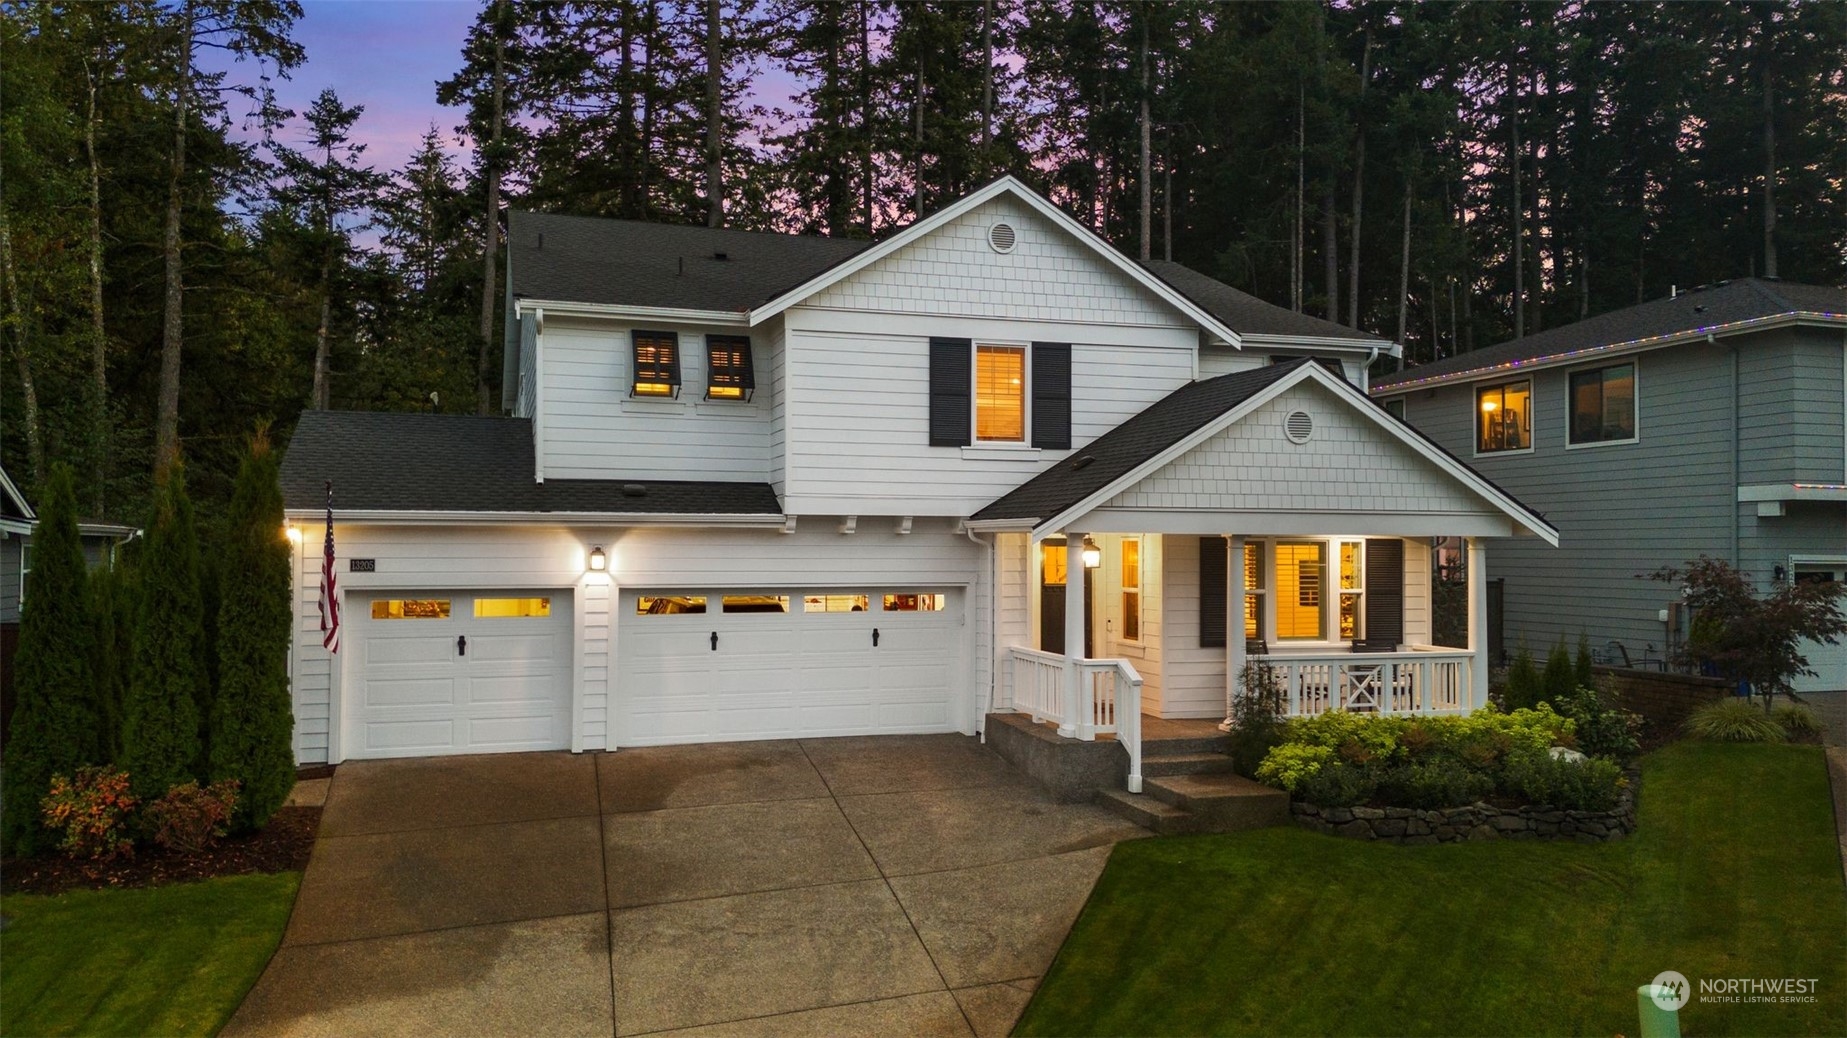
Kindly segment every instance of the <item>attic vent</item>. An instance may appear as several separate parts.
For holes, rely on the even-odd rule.
[[[1092,464],[1095,460],[1094,455],[1086,454],[1076,458],[1071,467],[1073,471],[1080,470]]]
[[[1002,222],[991,226],[988,233],[988,240],[991,247],[998,253],[1006,254],[1013,251],[1017,243],[1016,231],[1010,224]]]
[[[644,484],[634,483],[627,483],[622,486],[621,491],[624,496],[629,497],[640,497],[645,496],[647,492],[647,488]]]
[[[1301,411],[1295,411],[1286,416],[1284,424],[1285,435],[1292,443],[1301,444],[1307,443],[1313,432],[1313,419],[1308,413]]]
[[[722,262],[729,260],[728,252],[718,251],[713,253],[713,260]]]

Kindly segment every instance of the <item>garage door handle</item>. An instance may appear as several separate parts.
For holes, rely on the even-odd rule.
[[[457,643],[458,655],[466,656],[466,636],[458,636]]]
[[[718,647],[718,633],[714,630],[710,635],[710,643],[712,651],[716,651]]]
[[[875,627],[872,632],[872,643],[874,647],[878,647],[880,635],[879,630]]]

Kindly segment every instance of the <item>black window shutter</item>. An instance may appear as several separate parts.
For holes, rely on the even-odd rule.
[[[1404,579],[1404,548],[1402,539],[1369,539],[1365,541],[1365,586],[1364,590],[1365,642],[1376,645],[1403,643]]]
[[[966,446],[971,443],[972,407],[972,341],[967,339],[934,338],[930,339],[930,411],[929,444],[933,446]]]
[[[1204,536],[1199,538],[1200,571],[1199,612],[1200,618],[1199,647],[1226,647],[1228,617],[1228,541],[1222,536]]]
[[[632,332],[634,369],[632,382],[637,383],[665,384],[678,388],[681,384],[681,379],[677,333],[636,330]]]
[[[1045,449],[1070,449],[1071,443],[1071,345],[1063,343],[1046,343],[1034,342],[1032,348],[1032,446]]]
[[[755,389],[753,363],[750,338],[742,336],[707,335],[706,339],[708,358],[708,387],[750,391]]]

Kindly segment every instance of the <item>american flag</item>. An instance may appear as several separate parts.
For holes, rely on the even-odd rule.
[[[327,514],[321,577],[319,606],[324,647],[336,654],[339,650],[340,623],[337,588],[331,481],[327,485]]]

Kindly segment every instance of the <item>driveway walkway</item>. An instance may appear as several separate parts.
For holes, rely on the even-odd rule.
[[[280,951],[225,1032],[229,1035],[471,1034],[624,1035],[669,1032],[704,1035],[995,1035],[1007,1033],[1075,918],[1116,840],[1147,835],[1095,806],[1054,804],[976,740],[959,735],[717,744],[586,754],[527,754],[344,764],[332,782],[318,842]]]

